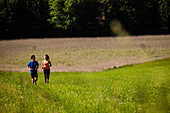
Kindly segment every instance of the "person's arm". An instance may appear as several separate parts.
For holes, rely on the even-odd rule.
[[[39,67],[39,65],[37,61],[36,71]]]
[[[30,62],[27,66],[28,71],[29,70],[33,70],[30,68]]]
[[[52,68],[52,65],[49,59],[50,68],[51,66]]]
[[[36,68],[37,71],[39,67],[39,64]]]
[[[30,67],[27,67],[27,69],[32,70]]]

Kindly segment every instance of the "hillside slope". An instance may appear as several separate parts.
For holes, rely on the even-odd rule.
[[[0,112],[4,113],[7,112],[26,112],[30,113],[35,112],[39,113],[42,112],[61,112],[65,113],[70,112],[74,113],[77,112],[95,112],[106,113],[113,112],[120,113],[124,112],[129,113],[135,113],[137,112],[142,113],[146,112],[147,113],[153,112],[162,113],[166,113],[170,112],[170,69],[170,58],[136,65],[125,66],[121,68],[115,69],[110,69],[105,71],[97,72],[51,72],[50,84],[44,84],[44,80],[43,73],[39,72],[39,76],[38,85],[31,85],[31,79],[29,73],[17,72],[0,72],[0,98]]]

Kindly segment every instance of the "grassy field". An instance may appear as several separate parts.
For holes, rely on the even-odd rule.
[[[0,72],[0,111],[1,113],[10,112],[26,112],[30,113],[35,112],[41,113],[42,112],[60,112],[67,113],[65,112],[79,113],[84,112],[89,113],[93,112],[108,113],[112,112],[119,113],[170,113],[170,70],[170,58],[166,58],[166,59],[135,65],[124,66],[117,69],[109,69],[104,71],[98,72],[51,72],[50,84],[44,84],[43,72],[39,72],[39,78],[37,86],[31,84],[31,79],[29,73],[23,72]]]
[[[43,55],[47,53],[50,55],[53,66],[52,71],[73,71],[79,72],[82,71],[88,72],[97,71],[101,71],[115,66],[117,67],[129,64],[135,64],[149,61],[167,57],[170,57],[170,35],[164,35],[160,36],[144,36],[132,37],[98,38],[75,38],[67,39],[69,38],[61,39],[32,39],[4,41],[0,41],[0,55],[1,59],[0,61],[1,67],[0,65],[0,70],[11,71],[26,72],[26,66],[30,60],[30,55],[35,54],[37,59],[40,63],[43,59]]]

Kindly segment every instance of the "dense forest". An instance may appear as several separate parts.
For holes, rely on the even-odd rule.
[[[4,39],[19,38],[32,38],[37,37],[41,38],[46,37],[87,37],[105,36],[109,36],[140,35],[147,35],[166,34],[170,33],[170,0],[0,0],[0,37]]]

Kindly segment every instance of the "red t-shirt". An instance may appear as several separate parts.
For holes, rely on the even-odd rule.
[[[46,60],[42,61],[42,68],[45,69],[50,69],[51,63],[50,65],[50,61],[44,61]]]

